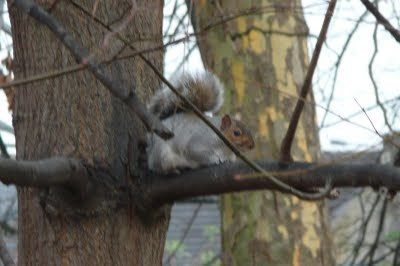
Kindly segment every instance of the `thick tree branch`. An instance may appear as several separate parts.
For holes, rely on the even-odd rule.
[[[7,185],[12,184],[25,187],[37,187],[41,188],[53,186],[63,186],[77,191],[83,193],[86,191],[89,178],[89,175],[85,165],[78,160],[69,158],[59,157],[55,157],[36,161],[20,161],[9,159],[0,159],[0,181]]]
[[[177,176],[155,176],[153,181],[145,187],[146,198],[150,201],[150,205],[157,207],[165,203],[187,198],[205,195],[210,195],[244,191],[268,189],[291,193],[292,192],[283,190],[266,177],[254,176],[254,171],[248,166],[241,162],[235,163],[228,163],[201,169],[190,171]],[[387,187],[389,190],[396,191],[400,190],[400,169],[393,166],[373,164],[329,164],[319,165],[312,163],[299,162],[285,163],[267,160],[263,160],[258,162],[265,170],[271,172],[282,181],[298,189],[304,189],[321,188],[325,186],[327,181],[327,177],[331,179],[332,187],[365,187],[370,186],[375,188],[382,187]]]
[[[115,96],[123,101],[131,108],[144,124],[148,130],[153,132],[165,139],[171,138],[173,134],[170,130],[163,126],[160,120],[148,111],[146,107],[139,99],[133,91],[122,86],[119,82],[115,82],[107,76],[103,66],[98,64],[90,55],[86,48],[77,43],[76,41],[56,19],[56,18],[47,12],[31,0],[14,0],[13,4],[21,9],[39,22],[47,26],[60,40],[70,51],[78,62],[87,65],[89,69],[98,80]]]
[[[79,160],[61,157],[56,157],[37,161],[18,161],[7,159],[0,160],[0,181],[6,184],[13,184],[29,187],[49,187],[54,186],[70,188],[83,194],[88,191],[90,174],[97,180],[108,180],[116,183],[111,185],[113,189],[107,185],[101,190],[91,190],[106,197],[118,191],[122,194],[116,198],[129,199],[125,194],[128,190],[135,200],[134,204],[141,208],[156,208],[164,204],[183,199],[202,196],[253,190],[275,190],[293,194],[291,189],[287,190],[278,185],[262,174],[256,172],[249,166],[242,162],[222,164],[185,172],[179,175],[167,176],[157,175],[147,171],[147,177],[143,179],[147,183],[142,183],[139,188],[119,183],[103,169],[87,166]],[[327,183],[331,183],[332,187],[386,187],[390,191],[400,191],[400,168],[393,167],[388,165],[370,164],[321,164],[298,162],[283,163],[278,161],[263,160],[256,163],[276,176],[282,181],[297,189],[307,190],[325,187]]]
[[[396,29],[380,12],[374,5],[373,3],[372,3],[368,0],[361,0],[361,1],[364,5],[368,11],[374,15],[378,23],[382,24],[387,31],[391,34],[396,41],[400,43],[400,30]]]
[[[323,44],[325,42],[326,36],[328,29],[336,4],[336,0],[331,0],[327,9],[321,30],[311,59],[303,85],[300,92],[300,97],[297,102],[295,108],[291,117],[289,125],[286,133],[281,145],[280,154],[280,159],[285,162],[292,161],[291,152],[291,148],[293,140],[295,136],[298,123],[302,112],[304,107],[305,102],[301,100],[301,98],[306,99],[307,95],[311,88],[312,80],[316,67]]]
[[[263,189],[275,189],[299,195],[293,187],[301,189],[324,187],[328,178],[332,180],[333,186],[386,186],[392,190],[398,190],[400,186],[400,172],[395,168],[376,165],[372,166],[366,165],[359,166],[339,165],[317,166],[313,164],[299,163],[284,164],[276,162],[265,162],[260,166],[250,161],[246,161],[251,167],[261,173],[263,177],[244,177],[243,174],[250,173],[250,168],[242,163],[222,165],[194,171],[172,178],[161,177],[154,179],[154,183],[143,187],[152,206],[156,206],[179,199],[201,195],[218,194],[237,191]],[[0,172],[0,180],[7,183],[15,183],[22,186],[75,186],[80,187],[81,177],[87,176],[86,169],[80,162],[71,159],[59,158],[54,158],[36,162],[22,162],[6,160],[0,161],[0,169],[6,172]],[[15,0],[14,4],[22,8],[29,14],[39,21],[47,25],[73,53],[78,62],[86,64],[95,76],[116,96],[124,101],[132,108],[139,106],[136,112],[148,114],[143,104],[139,102],[134,93],[129,91],[115,83],[106,76],[102,66],[96,63],[89,57],[89,53],[84,48],[77,44],[59,23],[49,14],[29,0]],[[284,175],[278,180],[268,173],[262,167],[271,171],[281,171],[288,168],[297,170],[290,175]],[[51,168],[47,163],[41,166],[40,162],[59,159]],[[175,89],[159,74],[161,79],[173,90]],[[151,124],[146,117],[140,117],[146,123]],[[244,160],[248,159],[239,153],[238,156]],[[282,181],[294,185],[292,187],[285,185]],[[310,77],[307,82],[311,83],[312,77],[312,72]],[[139,54],[147,63],[146,58]],[[156,134],[158,129],[152,129]],[[77,169],[83,170],[77,173]],[[158,118],[155,123],[159,123]],[[224,137],[220,136],[224,141]]]

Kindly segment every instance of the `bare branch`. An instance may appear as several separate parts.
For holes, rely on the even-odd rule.
[[[14,131],[12,127],[5,123],[1,121],[0,122],[0,132],[1,130],[9,133],[14,134]]]
[[[131,58],[142,54],[154,52],[183,42],[189,40],[190,37],[198,36],[199,37],[204,33],[222,24],[227,22],[238,18],[242,16],[248,16],[254,14],[261,14],[274,11],[273,6],[267,6],[263,7],[260,7],[257,9],[252,8],[248,10],[222,18],[216,21],[209,24],[205,28],[195,32],[187,34],[183,37],[166,43],[161,45],[157,45],[153,47],[146,48],[129,53],[125,55],[102,62],[100,64],[108,64],[114,60],[123,60]],[[2,89],[6,89],[17,86],[27,84],[32,82],[44,80],[72,73],[86,69],[89,65],[82,64],[79,64],[62,69],[33,76],[32,76],[22,80],[16,80],[2,84],[1,87]],[[86,10],[77,3],[71,0],[70,3],[74,6],[85,12]],[[294,34],[282,32],[272,32],[270,33],[282,34],[287,35],[294,36]],[[275,6],[282,10],[290,7],[280,6]],[[93,17],[93,12],[89,12],[88,16]],[[296,34],[297,37],[300,34]],[[106,25],[107,29],[109,27]],[[297,7],[298,9],[301,7]]]
[[[394,256],[393,259],[393,264],[391,265],[395,266],[400,264],[400,238],[399,240],[398,238],[397,243]]]
[[[375,79],[373,68],[373,65],[375,61],[376,57],[378,53],[378,46],[377,35],[378,23],[377,21],[374,28],[373,37],[373,41],[374,47],[373,54],[368,65],[368,71],[371,82],[373,86],[375,95],[376,103],[380,108],[382,112],[385,123],[391,133],[395,132],[394,131],[390,123],[387,115],[387,111],[385,107],[380,100],[379,91],[378,85]],[[377,8],[378,10],[378,5]]]
[[[300,97],[306,99],[307,95],[311,88],[312,80],[323,44],[325,40],[328,29],[336,4],[336,0],[331,0],[329,4],[317,42],[311,59],[303,85],[300,92]],[[295,109],[293,113],[285,136],[282,142],[280,152],[280,159],[283,161],[292,161],[291,152],[291,148],[293,140],[295,136],[298,123],[305,103],[299,99],[296,104]]]
[[[6,244],[3,238],[2,230],[0,228],[0,260],[3,262],[4,266],[15,266],[15,264],[9,251],[7,248]]]
[[[376,234],[375,239],[370,249],[367,253],[367,255],[369,258],[368,266],[369,265],[371,266],[374,265],[373,260],[375,252],[378,246],[382,231],[384,227],[384,225],[386,214],[387,209],[388,199],[389,198],[385,197],[382,208],[380,212],[380,215],[378,227]],[[365,260],[361,260],[361,264],[363,264]]]
[[[10,158],[10,156],[8,152],[5,144],[0,134],[0,154],[4,157],[6,158]]]
[[[190,171],[176,176],[156,176],[149,174],[149,179],[155,179],[145,187],[146,198],[150,200],[152,206],[157,207],[165,203],[186,198],[204,195],[210,195],[251,190],[260,190],[265,189],[274,190],[278,190],[282,192],[291,193],[291,191],[285,190],[275,184],[268,178],[256,176],[250,167],[242,162],[228,163]],[[396,191],[400,190],[400,169],[388,165],[366,164],[319,164],[300,162],[290,162],[286,163],[269,160],[265,160],[256,162],[264,169],[279,177],[281,181],[286,183],[293,187],[300,189],[323,188],[327,182],[327,177],[331,178],[332,187],[363,187],[370,186],[375,188],[382,187],[386,187],[390,190]]]
[[[356,117],[357,116],[364,113],[363,112],[362,110],[359,110],[345,117],[339,117],[339,119],[331,123],[327,124],[326,123],[323,127],[324,129],[338,124],[342,122],[348,122],[350,118]],[[384,105],[395,102],[400,100],[400,96],[396,96],[396,97],[386,100],[382,102],[381,101],[382,105]],[[380,107],[377,104],[374,104],[364,108],[366,112],[367,111]],[[337,116],[336,114],[333,115]]]
[[[382,24],[387,31],[391,34],[396,41],[400,43],[400,31],[393,26],[380,12],[374,5],[373,3],[372,3],[368,0],[361,0],[361,1],[364,5],[368,11],[374,15],[378,23]]]
[[[249,166],[242,162],[217,165],[186,172],[180,175],[170,176],[161,176],[147,171],[147,177],[142,179],[148,182],[141,184],[139,188],[131,187],[135,203],[138,207],[153,208],[178,200],[200,196],[254,190],[270,189],[293,194],[291,187],[303,190],[307,190],[325,187],[363,187],[370,186],[375,188],[385,187],[392,191],[400,191],[400,169],[388,165],[366,164],[318,164],[299,162],[289,163],[267,160],[256,162],[263,168],[277,176],[284,182],[291,185],[289,189],[283,188],[262,174],[256,173]],[[61,157],[55,157],[36,161],[18,161],[7,159],[0,160],[0,181],[6,184],[15,184],[20,186],[37,187],[43,187],[60,186],[70,188],[83,194],[89,190],[89,175],[98,175],[97,180],[104,180],[106,172],[95,168],[90,170],[79,160]],[[113,184],[117,187],[123,184]]]
[[[86,48],[77,43],[76,41],[56,19],[56,18],[47,12],[31,0],[14,0],[13,4],[20,8],[32,17],[49,28],[70,51],[78,62],[88,66],[88,68],[99,81],[115,96],[127,104],[136,114],[144,124],[148,130],[155,133],[164,139],[172,138],[173,134],[170,130],[163,126],[160,120],[148,111],[146,107],[139,99],[133,91],[122,86],[119,82],[115,82],[107,76],[103,66],[95,62],[88,52]]]
[[[363,244],[364,244],[365,239],[367,231],[368,225],[370,223],[372,216],[374,213],[375,209],[379,202],[381,197],[380,194],[377,194],[375,199],[370,209],[366,218],[367,219],[363,219],[362,218],[363,222],[360,228],[360,233],[359,238],[356,243],[353,249],[352,258],[352,262],[348,265],[354,265],[358,257]],[[360,204],[362,204],[362,200],[360,198]]]
[[[187,62],[193,51],[197,48],[196,44],[195,44],[191,46],[185,55],[182,59],[178,66],[176,67],[174,71],[171,75],[172,76],[176,76],[177,74],[184,65]]]
[[[163,264],[165,265],[169,265],[171,264],[171,260],[176,256],[176,254],[179,250],[187,236],[202,206],[202,202],[201,204],[200,202],[194,211],[191,218],[188,223],[178,243],[173,251],[172,251]]]
[[[329,95],[326,106],[326,110],[322,119],[321,118],[320,128],[324,127],[325,125],[325,121],[327,117],[329,112],[328,111],[330,108],[333,98],[335,92],[336,84],[340,67],[342,60],[347,49],[351,41],[362,22],[367,15],[369,11],[365,11],[359,18],[355,24],[353,28],[348,35],[344,44],[341,50],[340,54],[338,54],[337,59],[334,65],[335,67],[333,79],[331,89],[330,95]]]
[[[131,8],[129,13],[126,17],[120,24],[120,25],[116,27],[113,31],[109,31],[105,36],[102,44],[103,48],[108,47],[111,39],[112,39],[115,34],[119,33],[124,30],[133,19],[136,12],[138,8],[136,1],[137,0],[131,0]],[[94,8],[93,6],[92,16],[96,15],[95,14],[95,11],[97,8],[99,2],[96,2]]]
[[[18,80],[15,80],[1,84],[1,89],[6,90],[15,87],[39,81],[58,77],[66,74],[70,74],[87,68],[87,65],[82,64],[78,64],[73,66],[63,68],[63,69],[36,75],[31,76],[27,78]]]
[[[82,193],[86,191],[89,178],[86,168],[79,160],[62,157],[55,157],[36,161],[20,161],[9,159],[0,159],[0,181],[7,185],[10,184],[27,187],[37,187],[64,186],[78,191]]]
[[[393,141],[392,138],[385,138],[376,128],[373,122],[366,111],[360,104],[356,99],[354,99],[355,101],[363,112],[369,121],[377,135],[381,137],[382,140],[385,140],[389,142],[394,146],[400,149],[400,148],[399,144]]]

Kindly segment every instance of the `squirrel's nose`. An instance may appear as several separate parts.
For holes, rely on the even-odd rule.
[[[250,140],[248,144],[248,147],[250,150],[254,148],[255,144],[253,140]]]

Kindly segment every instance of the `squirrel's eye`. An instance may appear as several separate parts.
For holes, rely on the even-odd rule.
[[[240,130],[234,130],[233,132],[234,136],[240,136],[241,134]]]

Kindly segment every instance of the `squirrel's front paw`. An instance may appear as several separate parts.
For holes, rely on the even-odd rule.
[[[173,174],[180,174],[181,172],[179,169],[175,168],[173,169],[172,169],[170,173]]]

